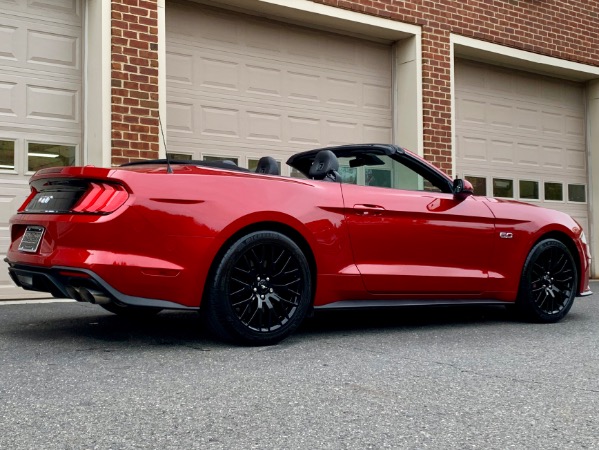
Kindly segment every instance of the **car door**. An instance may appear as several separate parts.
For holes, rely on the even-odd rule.
[[[408,159],[409,165],[395,160],[375,167],[364,167],[354,170],[341,160],[341,173],[349,173],[350,183],[342,183],[345,210],[354,258],[368,291],[377,294],[394,294],[411,298],[425,296],[452,298],[469,297],[479,295],[488,289],[489,263],[492,257],[492,237],[494,233],[494,218],[488,207],[474,196],[455,196],[434,186],[435,176],[428,178],[427,165]]]

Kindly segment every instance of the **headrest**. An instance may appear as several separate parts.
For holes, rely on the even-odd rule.
[[[323,180],[330,173],[338,171],[339,167],[339,163],[337,157],[332,151],[328,150],[322,150],[316,154],[314,161],[311,166],[309,170],[309,177],[313,179],[319,180]]]
[[[276,160],[269,156],[265,156],[259,159],[256,171],[256,173],[276,175],[279,175],[279,168]]]

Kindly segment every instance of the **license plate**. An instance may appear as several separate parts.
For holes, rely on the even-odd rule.
[[[43,227],[37,226],[28,226],[25,231],[18,248],[19,251],[28,252],[33,253],[37,251],[43,235],[45,230]]]

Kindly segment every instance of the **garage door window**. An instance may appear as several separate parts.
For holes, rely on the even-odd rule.
[[[568,201],[573,202],[579,202],[583,203],[586,202],[586,192],[585,185],[577,184],[568,184]]]
[[[563,201],[563,187],[562,183],[546,182],[544,185],[545,201]]]
[[[473,187],[473,191],[474,195],[478,195],[485,196],[487,195],[487,181],[485,177],[465,176],[465,179],[471,183]]]
[[[76,159],[76,146],[72,146],[56,144],[34,143],[28,143],[28,171],[36,171],[44,168],[62,166],[70,166],[75,165]]]
[[[15,150],[15,141],[0,141],[0,170],[8,170],[13,171],[15,168],[14,160]]]
[[[238,165],[238,158],[234,157],[224,156],[205,156],[204,155],[203,160],[209,162],[225,162],[227,161],[232,162],[236,165]]]
[[[521,180],[519,181],[520,197],[521,199],[530,200],[539,200],[539,184],[537,181]]]
[[[513,180],[505,179],[493,178],[493,196],[495,197],[510,198],[514,198],[514,185]]]
[[[169,151],[168,156],[170,162],[175,161],[188,161],[192,160],[192,155],[188,154],[180,153],[170,153]]]

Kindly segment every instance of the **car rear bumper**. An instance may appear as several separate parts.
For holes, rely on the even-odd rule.
[[[9,266],[9,273],[13,281],[20,287],[27,290],[47,292],[58,298],[71,298],[78,301],[101,304],[108,303],[114,303],[128,306],[162,308],[167,309],[197,310],[197,307],[190,307],[164,300],[130,296],[115,289],[91,270],[70,267],[56,266],[49,268],[13,263],[9,259],[5,259]]]

